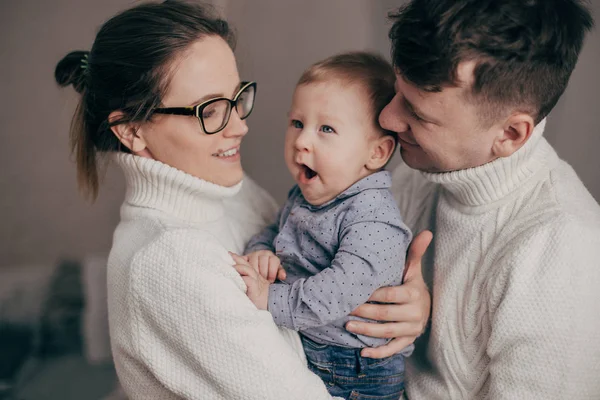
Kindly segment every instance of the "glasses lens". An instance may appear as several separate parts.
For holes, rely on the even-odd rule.
[[[219,100],[205,106],[202,111],[201,116],[206,133],[213,133],[218,131],[224,127],[227,124],[230,113],[230,109],[231,105],[229,101],[225,100]]]
[[[241,119],[244,119],[248,117],[252,111],[255,97],[255,86],[248,86],[244,91],[240,93],[236,103],[236,109],[238,114]]]

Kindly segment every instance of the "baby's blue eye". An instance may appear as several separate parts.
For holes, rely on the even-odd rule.
[[[291,123],[292,126],[297,129],[302,129],[303,127],[303,125],[301,121],[297,120],[292,120]]]
[[[331,127],[327,125],[323,125],[321,128],[321,130],[325,133],[335,133],[335,130]]]

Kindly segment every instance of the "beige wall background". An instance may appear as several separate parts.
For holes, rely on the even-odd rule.
[[[109,167],[99,198],[94,205],[86,204],[77,193],[74,166],[71,162],[67,144],[69,124],[77,99],[72,89],[60,90],[54,82],[53,73],[57,61],[69,51],[76,49],[89,49],[99,26],[114,13],[135,3],[128,0],[2,0],[0,7],[0,138],[0,267],[40,264],[51,265],[61,258],[75,258],[108,253],[124,190],[123,181],[119,171]],[[251,130],[242,148],[244,166],[248,172],[281,203],[293,182],[286,170],[282,153],[286,114],[295,82],[301,72],[313,62],[337,52],[354,49],[369,49],[388,54],[386,13],[403,2],[396,0],[215,0],[238,30],[239,36],[237,54],[242,78],[259,81],[258,104],[249,122]],[[566,93],[549,118],[546,136],[564,159],[571,163],[593,195],[600,200],[600,119],[598,66],[600,62],[600,33],[597,28],[589,37]],[[600,0],[592,0],[592,9],[600,26]]]

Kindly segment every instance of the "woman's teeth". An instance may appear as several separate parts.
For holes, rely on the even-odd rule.
[[[238,148],[234,148],[221,153],[216,153],[215,155],[218,157],[229,157],[234,155],[238,153],[239,149]]]

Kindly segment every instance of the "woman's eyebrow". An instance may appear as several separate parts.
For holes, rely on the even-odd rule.
[[[222,97],[226,96],[222,93],[211,93],[213,94],[208,94],[204,96],[203,96],[190,104],[188,106],[192,107],[202,103],[202,102],[216,98]],[[231,98],[238,92],[242,85],[241,81],[235,88],[230,98]]]
[[[224,96],[222,93],[219,93],[215,94],[208,94],[196,100],[190,104],[189,105],[190,107],[193,106],[200,104],[205,101],[215,98],[221,97],[225,97]]]

